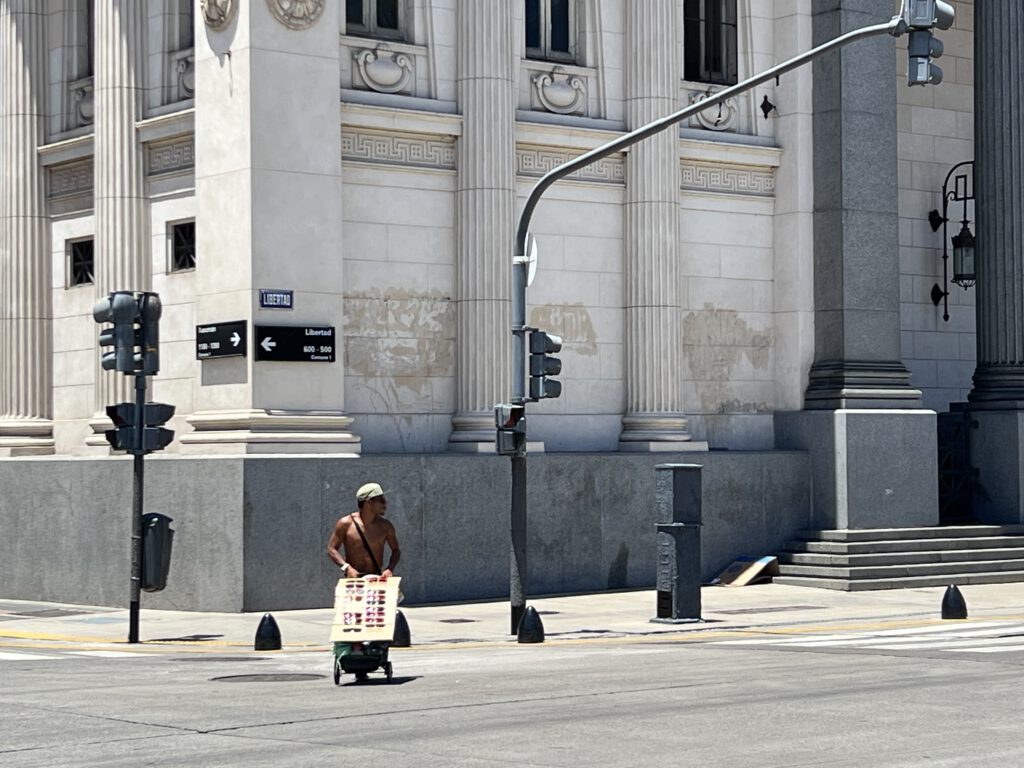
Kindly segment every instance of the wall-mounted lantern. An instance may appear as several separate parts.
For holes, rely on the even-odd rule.
[[[953,273],[952,282],[968,289],[976,283],[975,260],[975,238],[969,227],[968,202],[975,200],[974,161],[965,161],[954,166],[947,175],[942,188],[943,211],[930,210],[928,218],[934,232],[941,227],[943,231],[943,286],[934,285],[931,292],[932,301],[937,307],[940,301],[944,302],[943,320],[948,322],[948,274],[949,244],[952,243],[953,257]],[[950,203],[961,203],[961,229],[950,239],[947,232]],[[954,185],[950,189],[951,179]]]

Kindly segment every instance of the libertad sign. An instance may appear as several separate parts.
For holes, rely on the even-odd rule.
[[[318,362],[335,362],[335,327],[291,326],[275,326],[259,325],[254,327],[254,339],[257,361]]]

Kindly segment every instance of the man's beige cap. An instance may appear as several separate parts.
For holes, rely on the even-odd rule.
[[[357,501],[363,501],[385,495],[380,485],[376,483],[367,483],[359,488],[356,495]]]

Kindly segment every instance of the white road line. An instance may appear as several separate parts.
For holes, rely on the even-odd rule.
[[[133,652],[112,651],[100,650],[93,650],[89,651],[69,651],[68,653],[72,655],[92,657],[109,658],[142,658],[151,657],[152,654],[144,652],[139,653]]]
[[[963,648],[949,649],[955,652],[978,653],[994,653],[1024,650],[1024,644],[1016,644],[1010,645],[996,647],[974,648]]]
[[[0,660],[11,660],[15,661],[32,660],[57,660],[62,657],[38,654],[17,652],[0,652]]]

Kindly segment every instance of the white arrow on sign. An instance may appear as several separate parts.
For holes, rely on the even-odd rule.
[[[234,347],[238,347],[240,343],[241,339],[240,335],[236,332],[231,336],[230,341]]]
[[[262,348],[267,352],[269,352],[276,346],[276,342],[272,342],[271,337],[265,337],[261,343]]]

